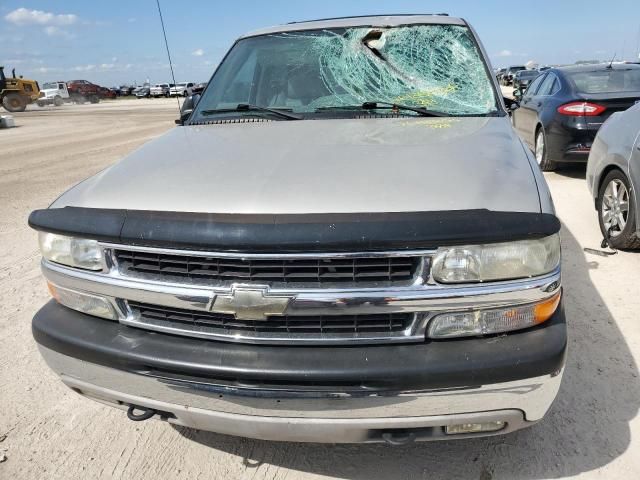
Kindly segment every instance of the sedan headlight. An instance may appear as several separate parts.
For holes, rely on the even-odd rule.
[[[91,270],[102,270],[102,251],[96,240],[75,238],[46,232],[39,232],[39,239],[40,249],[44,258],[53,262],[73,267]]]
[[[524,278],[542,275],[550,272],[558,267],[560,260],[560,237],[556,234],[539,239],[480,245],[472,245],[444,248],[439,248],[433,260],[432,271],[432,276],[435,281],[442,283],[452,283],[481,282]]]

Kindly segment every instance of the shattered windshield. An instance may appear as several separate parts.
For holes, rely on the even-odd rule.
[[[344,107],[357,107],[370,102],[384,102],[424,108],[449,115],[486,115],[497,111],[495,95],[485,64],[472,35],[467,27],[452,25],[414,25],[402,27],[365,27],[289,32],[253,37],[241,40],[233,47],[213,77],[212,84],[200,101],[194,117],[201,120],[212,115],[238,115],[237,105],[249,105],[284,110],[309,116]],[[255,116],[256,110],[247,110]]]

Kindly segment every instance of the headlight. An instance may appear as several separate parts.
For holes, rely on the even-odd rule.
[[[524,278],[542,275],[551,272],[560,264],[560,243],[558,234],[539,239],[480,245],[471,245],[438,249],[433,261],[432,276],[436,282],[445,283],[480,282]]]
[[[533,304],[499,309],[458,312],[440,314],[432,319],[429,325],[427,337],[435,339],[487,335],[507,332],[531,327],[547,321],[557,309],[562,294],[559,292],[551,297],[541,302]]]
[[[92,270],[102,270],[102,252],[98,245],[98,242],[94,240],[76,238],[44,232],[39,232],[39,239],[40,249],[44,258],[53,262],[73,267]]]

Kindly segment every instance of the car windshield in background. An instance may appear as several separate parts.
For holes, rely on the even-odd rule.
[[[56,83],[44,83],[42,87],[42,89],[58,89],[58,84]]]
[[[289,32],[246,38],[237,42],[216,72],[193,117],[196,121],[213,116],[275,115],[249,108],[243,113],[236,112],[238,105],[249,105],[300,113],[306,116],[325,115],[343,109],[357,115],[359,107],[375,101],[381,109],[384,102],[422,108],[448,115],[484,115],[497,112],[497,102],[484,61],[468,28],[454,25],[420,25],[394,28],[347,28]],[[413,115],[409,110],[402,113]]]
[[[582,72],[572,72],[567,74],[576,86],[577,90],[583,93],[595,94],[604,93],[640,92],[640,69],[635,68],[633,69],[610,69]]]

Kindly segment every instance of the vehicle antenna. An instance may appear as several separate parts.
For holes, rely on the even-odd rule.
[[[172,60],[170,54],[164,23],[159,0],[156,0],[158,10],[161,24],[164,38],[165,45],[172,77],[174,87],[178,87],[177,86],[174,73]],[[176,94],[176,98],[178,109],[178,114],[180,117],[181,111],[180,102],[178,97]]]
[[[613,56],[609,64],[606,68],[608,69],[612,69],[612,67],[613,61],[614,61],[617,54],[617,51]]]

